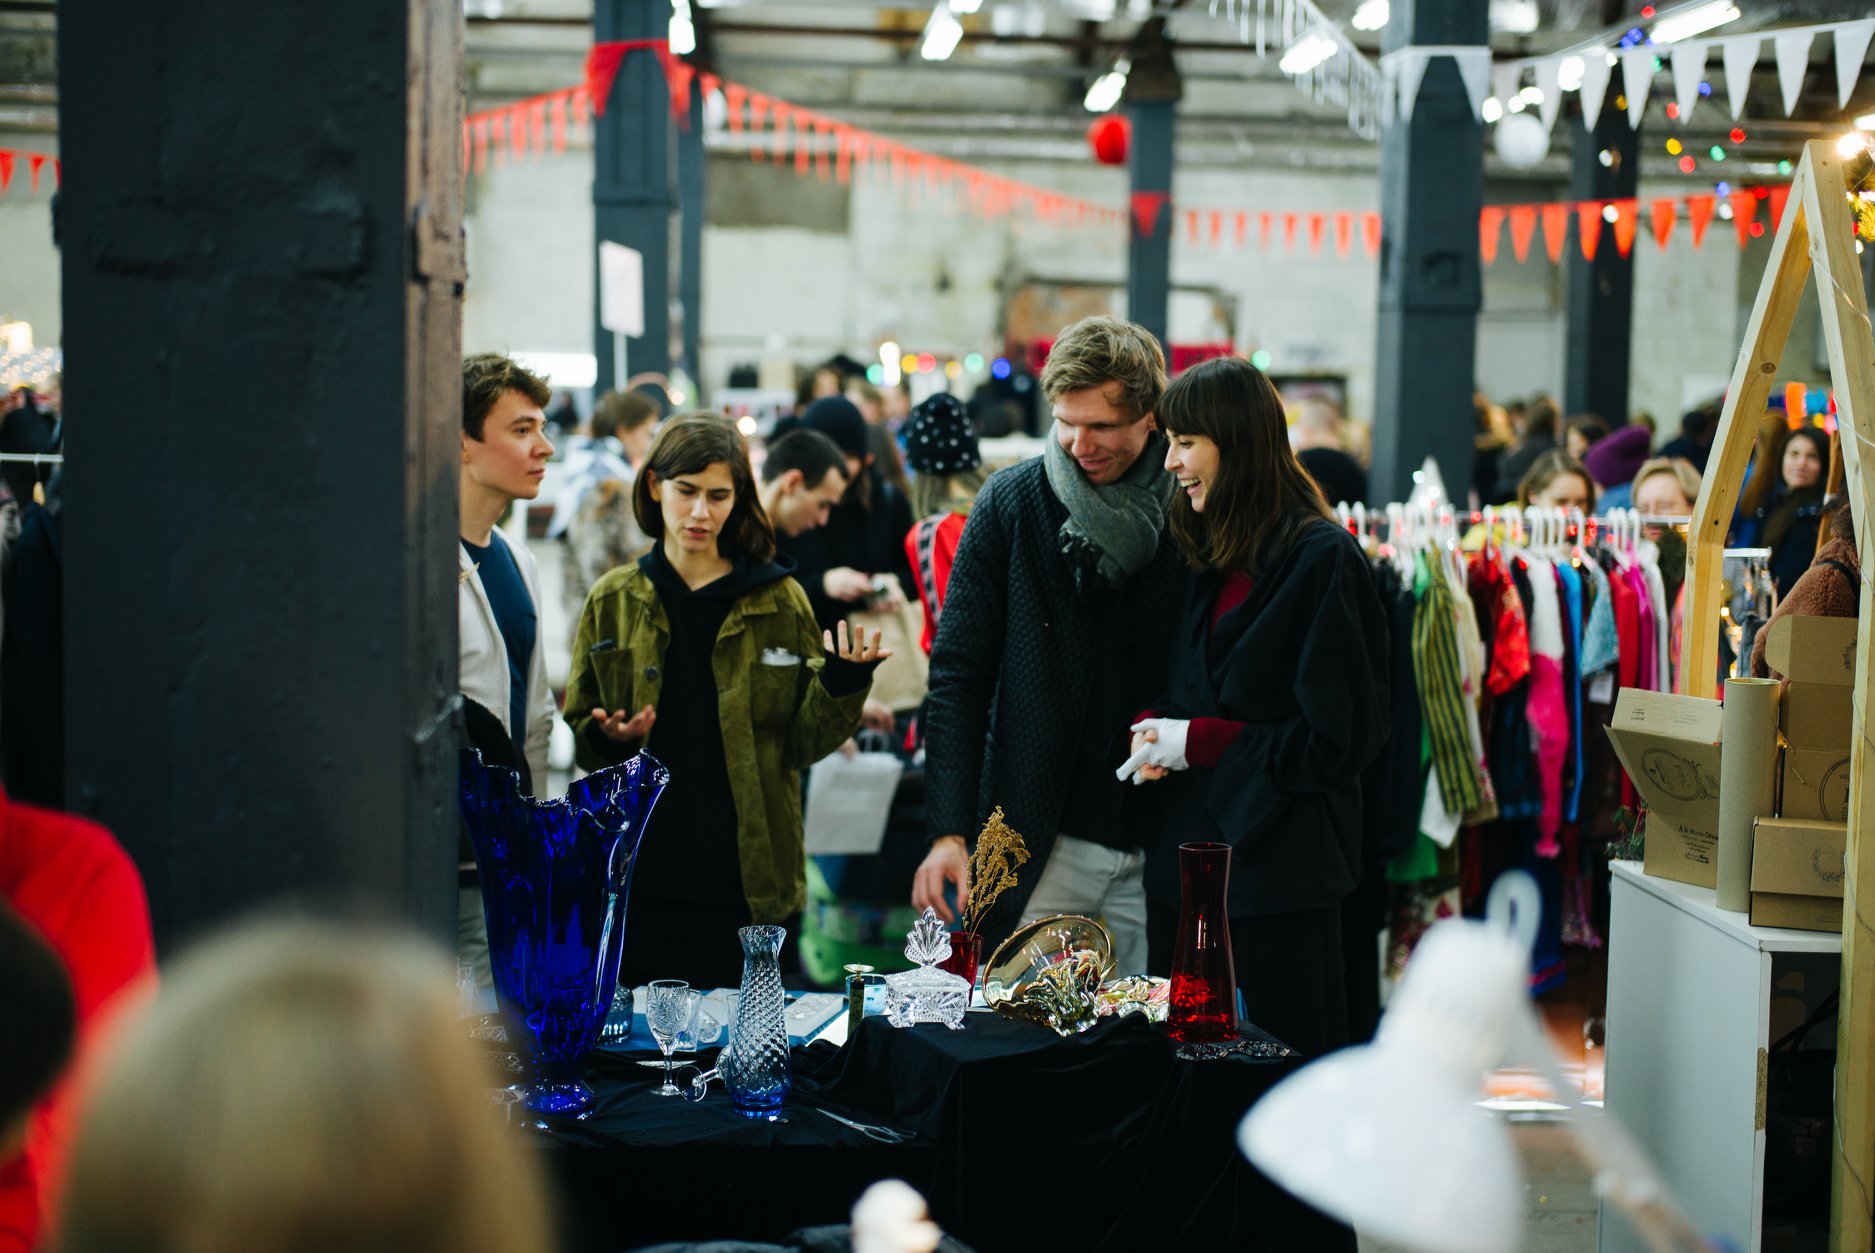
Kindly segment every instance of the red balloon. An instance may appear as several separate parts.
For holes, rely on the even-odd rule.
[[[1131,121],[1122,114],[1107,113],[1097,117],[1088,129],[1088,139],[1095,158],[1102,164],[1119,165],[1126,163],[1130,143]]]

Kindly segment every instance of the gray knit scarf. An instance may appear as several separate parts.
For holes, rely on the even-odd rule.
[[[1176,483],[1163,467],[1162,440],[1152,437],[1136,462],[1118,483],[1098,486],[1090,483],[1059,441],[1059,425],[1046,437],[1045,470],[1051,490],[1070,512],[1059,533],[1060,550],[1070,558],[1092,565],[1106,584],[1118,588],[1126,578],[1145,568],[1154,558]]]

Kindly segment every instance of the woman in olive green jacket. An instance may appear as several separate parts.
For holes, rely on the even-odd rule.
[[[580,617],[565,707],[582,767],[597,770],[644,748],[669,768],[672,778],[643,837],[631,885],[621,978],[632,983],[677,977],[703,988],[738,984],[742,955],[735,930],[751,923],[787,923],[806,900],[800,770],[836,749],[857,730],[875,663],[887,653],[871,642],[822,633],[786,558],[776,559],[773,531],[756,492],[746,443],[728,421],[711,413],[677,417],[663,427],[633,488],[637,522],[657,543],[638,563],[614,569],[594,584]]]

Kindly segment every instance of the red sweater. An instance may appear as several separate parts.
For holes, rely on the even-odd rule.
[[[931,557],[931,586],[926,586],[926,577],[919,551],[919,533],[929,519],[921,520],[905,536],[905,548],[924,613],[923,650],[929,655],[933,645],[938,621],[946,595],[950,572],[967,516],[955,512],[936,515]]]
[[[0,895],[45,938],[64,963],[72,983],[78,1023],[78,1057],[33,1111],[23,1155],[0,1164],[0,1253],[27,1253],[40,1237],[44,1216],[52,1212],[59,1169],[73,1129],[71,1078],[100,1037],[111,1010],[153,988],[154,952],[147,904],[140,876],[126,853],[104,828],[85,820],[12,802],[0,791]]]

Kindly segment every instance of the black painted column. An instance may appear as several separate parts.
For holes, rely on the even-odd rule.
[[[69,803],[112,829],[143,871],[160,947],[281,896],[399,918],[453,944],[455,903],[456,532],[462,278],[462,10],[454,0],[333,0],[316,11],[204,0],[181,6],[80,6],[62,14],[58,34],[64,180],[59,207],[68,460],[65,482],[65,678]]]
[[[595,120],[594,133],[594,336],[598,391],[616,386],[614,335],[600,324],[597,243],[611,241],[637,250],[644,259],[644,334],[626,341],[626,374],[667,373],[671,363],[669,300],[671,289],[674,164],[670,94],[658,58],[647,48],[625,54],[604,113]],[[671,11],[669,0],[594,0],[594,42],[666,38]]]
[[[1380,186],[1383,219],[1371,484],[1377,502],[1407,499],[1413,474],[1428,454],[1435,458],[1451,499],[1463,504],[1470,479],[1474,420],[1472,407],[1477,315],[1482,303],[1478,227],[1483,185],[1482,134],[1456,66],[1449,57],[1433,57],[1426,71],[1410,122],[1399,118],[1382,133]],[[1394,5],[1384,41],[1388,52],[1411,44],[1465,46],[1485,44],[1488,32],[1485,0],[1408,0]]]
[[[1130,238],[1127,280],[1127,317],[1155,334],[1170,357],[1168,320],[1169,266],[1175,216],[1170,197],[1174,164],[1177,105],[1183,89],[1170,49],[1163,39],[1161,24],[1150,29],[1159,33],[1136,52],[1126,86],[1124,108],[1132,126],[1128,158],[1130,204],[1140,203],[1135,196],[1156,197],[1148,228],[1129,213]]]
[[[706,212],[706,175],[707,161],[701,84],[693,82],[689,110],[689,128],[678,133],[678,176],[680,219],[680,240],[678,276],[678,301],[681,330],[682,360],[678,363],[690,376],[697,388],[701,390],[700,331],[702,280],[702,238]],[[702,407],[701,395],[688,396],[684,408]]]
[[[1576,223],[1572,221],[1567,252],[1566,330],[1563,405],[1565,414],[1594,413],[1612,429],[1627,423],[1632,347],[1633,258],[1620,256],[1611,226],[1602,224],[1594,261],[1583,260]],[[1570,200],[1632,198],[1636,194],[1638,170],[1638,134],[1610,95],[1591,133],[1578,115],[1569,122],[1572,140]],[[1600,159],[1603,152],[1609,153],[1608,165]]]

